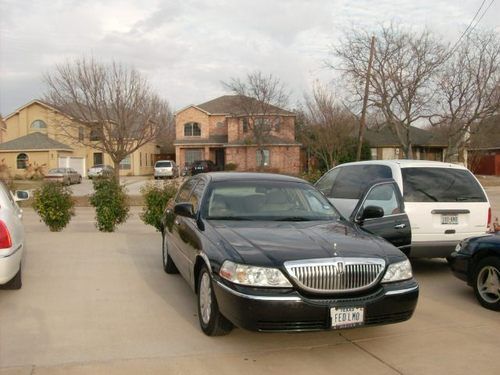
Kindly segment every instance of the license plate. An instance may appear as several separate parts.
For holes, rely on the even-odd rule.
[[[334,307],[330,309],[331,315],[331,324],[332,328],[337,329],[344,328],[348,328],[361,325],[364,323],[364,308],[346,307]]]
[[[457,225],[458,223],[458,215],[442,215],[441,218],[441,223],[445,225],[449,225],[449,224],[453,225]]]

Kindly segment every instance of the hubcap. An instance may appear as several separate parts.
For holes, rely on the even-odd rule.
[[[500,271],[492,266],[487,266],[482,268],[477,278],[477,288],[479,293],[483,300],[489,303],[495,303],[500,301]]]
[[[205,272],[202,276],[199,293],[200,311],[203,323],[208,324],[210,320],[211,312],[211,290],[210,279],[209,274]]]

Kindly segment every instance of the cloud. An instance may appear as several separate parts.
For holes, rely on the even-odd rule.
[[[195,0],[173,1],[154,0],[102,1],[97,0],[44,2],[33,0],[4,0],[0,4],[0,110],[5,114],[44,92],[41,77],[56,64],[73,58],[91,55],[100,60],[107,61],[113,60],[134,66],[143,72],[160,94],[176,108],[205,101],[224,93],[221,81],[242,76],[257,69],[277,75],[294,91],[292,102],[298,100],[314,79],[329,80],[336,74],[324,68],[323,60],[329,58],[328,49],[348,26],[370,28],[381,22],[396,21],[418,28],[427,26],[452,42],[461,34],[477,9],[477,1],[402,0],[396,1],[298,0],[277,1],[263,0],[246,1],[240,0]],[[498,21],[493,15],[500,9],[496,2],[480,24],[500,30]]]

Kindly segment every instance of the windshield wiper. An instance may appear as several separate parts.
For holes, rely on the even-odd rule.
[[[296,222],[305,221],[311,221],[311,218],[304,217],[300,216],[292,216],[288,217],[281,217],[273,220],[276,221],[292,221]]]
[[[426,192],[422,189],[414,189],[419,192],[420,192],[432,200],[436,202],[438,201],[438,199],[432,195]]]
[[[255,219],[249,217],[235,216],[209,216],[211,217],[207,217],[206,220],[224,220],[243,221],[250,221]]]

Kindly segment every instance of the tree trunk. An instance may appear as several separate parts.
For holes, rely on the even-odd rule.
[[[114,161],[113,159],[114,167],[114,176],[117,182],[121,181],[120,180],[120,162]]]

